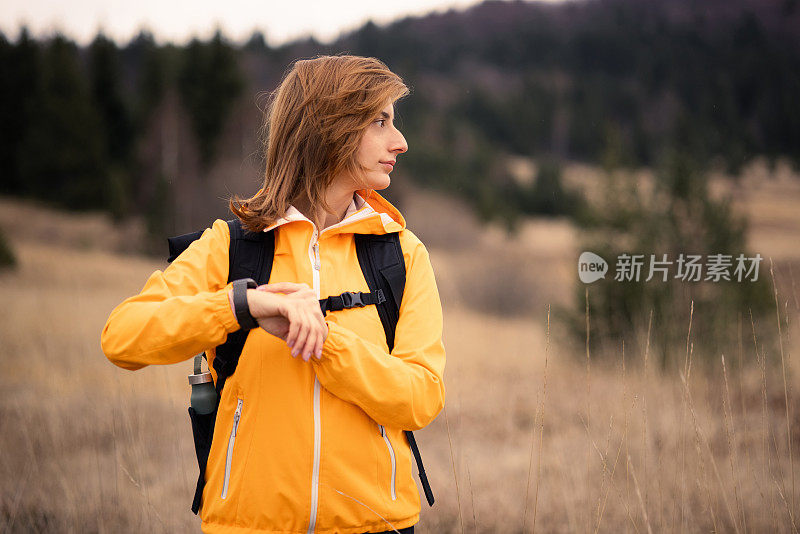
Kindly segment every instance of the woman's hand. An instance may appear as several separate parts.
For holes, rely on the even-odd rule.
[[[292,350],[292,357],[301,354],[304,361],[308,361],[312,353],[320,359],[323,344],[327,336],[328,330],[316,294],[308,285],[288,282],[261,285],[256,290],[248,289],[248,301],[250,312],[264,330],[284,340]]]

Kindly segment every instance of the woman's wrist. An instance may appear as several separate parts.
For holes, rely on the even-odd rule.
[[[260,303],[259,299],[263,296],[258,294],[258,289],[247,289],[247,301],[249,310],[251,315],[256,319],[260,314],[261,316]]]
[[[275,294],[255,289],[247,289],[247,300],[250,313],[255,319],[280,315],[278,308],[278,302],[279,296]]]
[[[248,307],[250,312],[253,317],[258,316],[253,312],[257,310],[255,310],[253,304],[255,300],[259,297],[254,295],[257,290],[253,289],[247,289],[247,297]],[[231,310],[235,316],[235,308],[233,296],[233,289],[228,290],[228,297],[229,303]]]

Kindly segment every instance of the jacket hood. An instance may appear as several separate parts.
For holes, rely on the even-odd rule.
[[[350,233],[373,234],[381,234],[398,232],[406,228],[406,222],[399,210],[375,190],[360,190],[354,193],[353,200],[347,210],[343,219],[339,222],[324,229],[323,232],[327,234]],[[290,206],[285,215],[263,230],[267,232],[284,224],[296,221],[312,222],[294,206]]]

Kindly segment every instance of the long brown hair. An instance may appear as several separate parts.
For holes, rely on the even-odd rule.
[[[324,199],[325,190],[339,173],[345,172],[360,180],[365,170],[356,160],[356,154],[363,132],[388,101],[394,102],[410,93],[403,80],[378,59],[348,55],[334,55],[296,61],[277,88],[270,96],[264,119],[266,165],[263,186],[254,196],[244,199],[234,196],[229,201],[230,209],[250,231],[259,232],[284,215],[291,204],[301,197],[307,198],[312,205],[331,211]]]

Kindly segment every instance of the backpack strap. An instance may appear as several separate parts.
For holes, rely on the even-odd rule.
[[[405,264],[397,233],[391,233],[382,235],[370,234],[354,234],[357,257],[368,286],[372,293],[382,292],[386,297],[382,303],[376,305],[380,319],[385,331],[387,343],[390,352],[393,350],[396,326],[399,318],[399,312],[405,284]]]
[[[358,260],[371,294],[376,295],[381,293],[387,297],[380,302],[376,302],[376,307],[385,332],[390,354],[394,347],[395,334],[406,278],[405,262],[399,239],[399,234],[395,232],[381,235],[371,234],[354,234]],[[419,449],[412,431],[404,431],[417,465],[419,477],[429,506],[434,505],[434,496],[424,468]]]
[[[170,255],[167,260],[168,264],[176,259],[192,242],[196,240],[202,235],[203,230],[195,232],[189,233],[174,237],[167,238],[168,242]]]
[[[274,231],[254,233],[242,227],[239,218],[227,221],[230,234],[228,283],[238,279],[251,278],[260,285],[268,282],[271,273],[274,255],[275,239]],[[218,394],[218,403],[226,381],[235,371],[249,331],[240,329],[228,335],[225,343],[218,345],[213,365],[217,373],[216,390]],[[199,417],[190,408],[200,471],[191,510],[197,515],[200,507],[205,481],[206,464],[214,431],[216,410],[201,423]],[[172,262],[176,258],[194,241],[202,235],[203,231],[197,231],[168,239],[170,254],[167,262]],[[196,356],[195,368],[199,363]],[[198,442],[202,445],[199,449]]]
[[[271,273],[274,255],[275,241],[275,232],[265,232],[253,233],[243,228],[238,218],[228,221],[230,231],[229,266],[228,283],[243,278],[252,278],[259,285],[267,283]],[[226,342],[216,348],[216,355],[214,359],[213,366],[217,372],[216,390],[220,395],[226,381],[235,371],[246,340],[250,330],[240,329],[228,335]]]
[[[385,300],[384,291],[380,289],[376,292],[365,293],[363,292],[345,292],[336,296],[330,296],[324,299],[320,299],[320,306],[324,317],[328,311],[336,311],[373,304],[377,305],[382,304]]]

